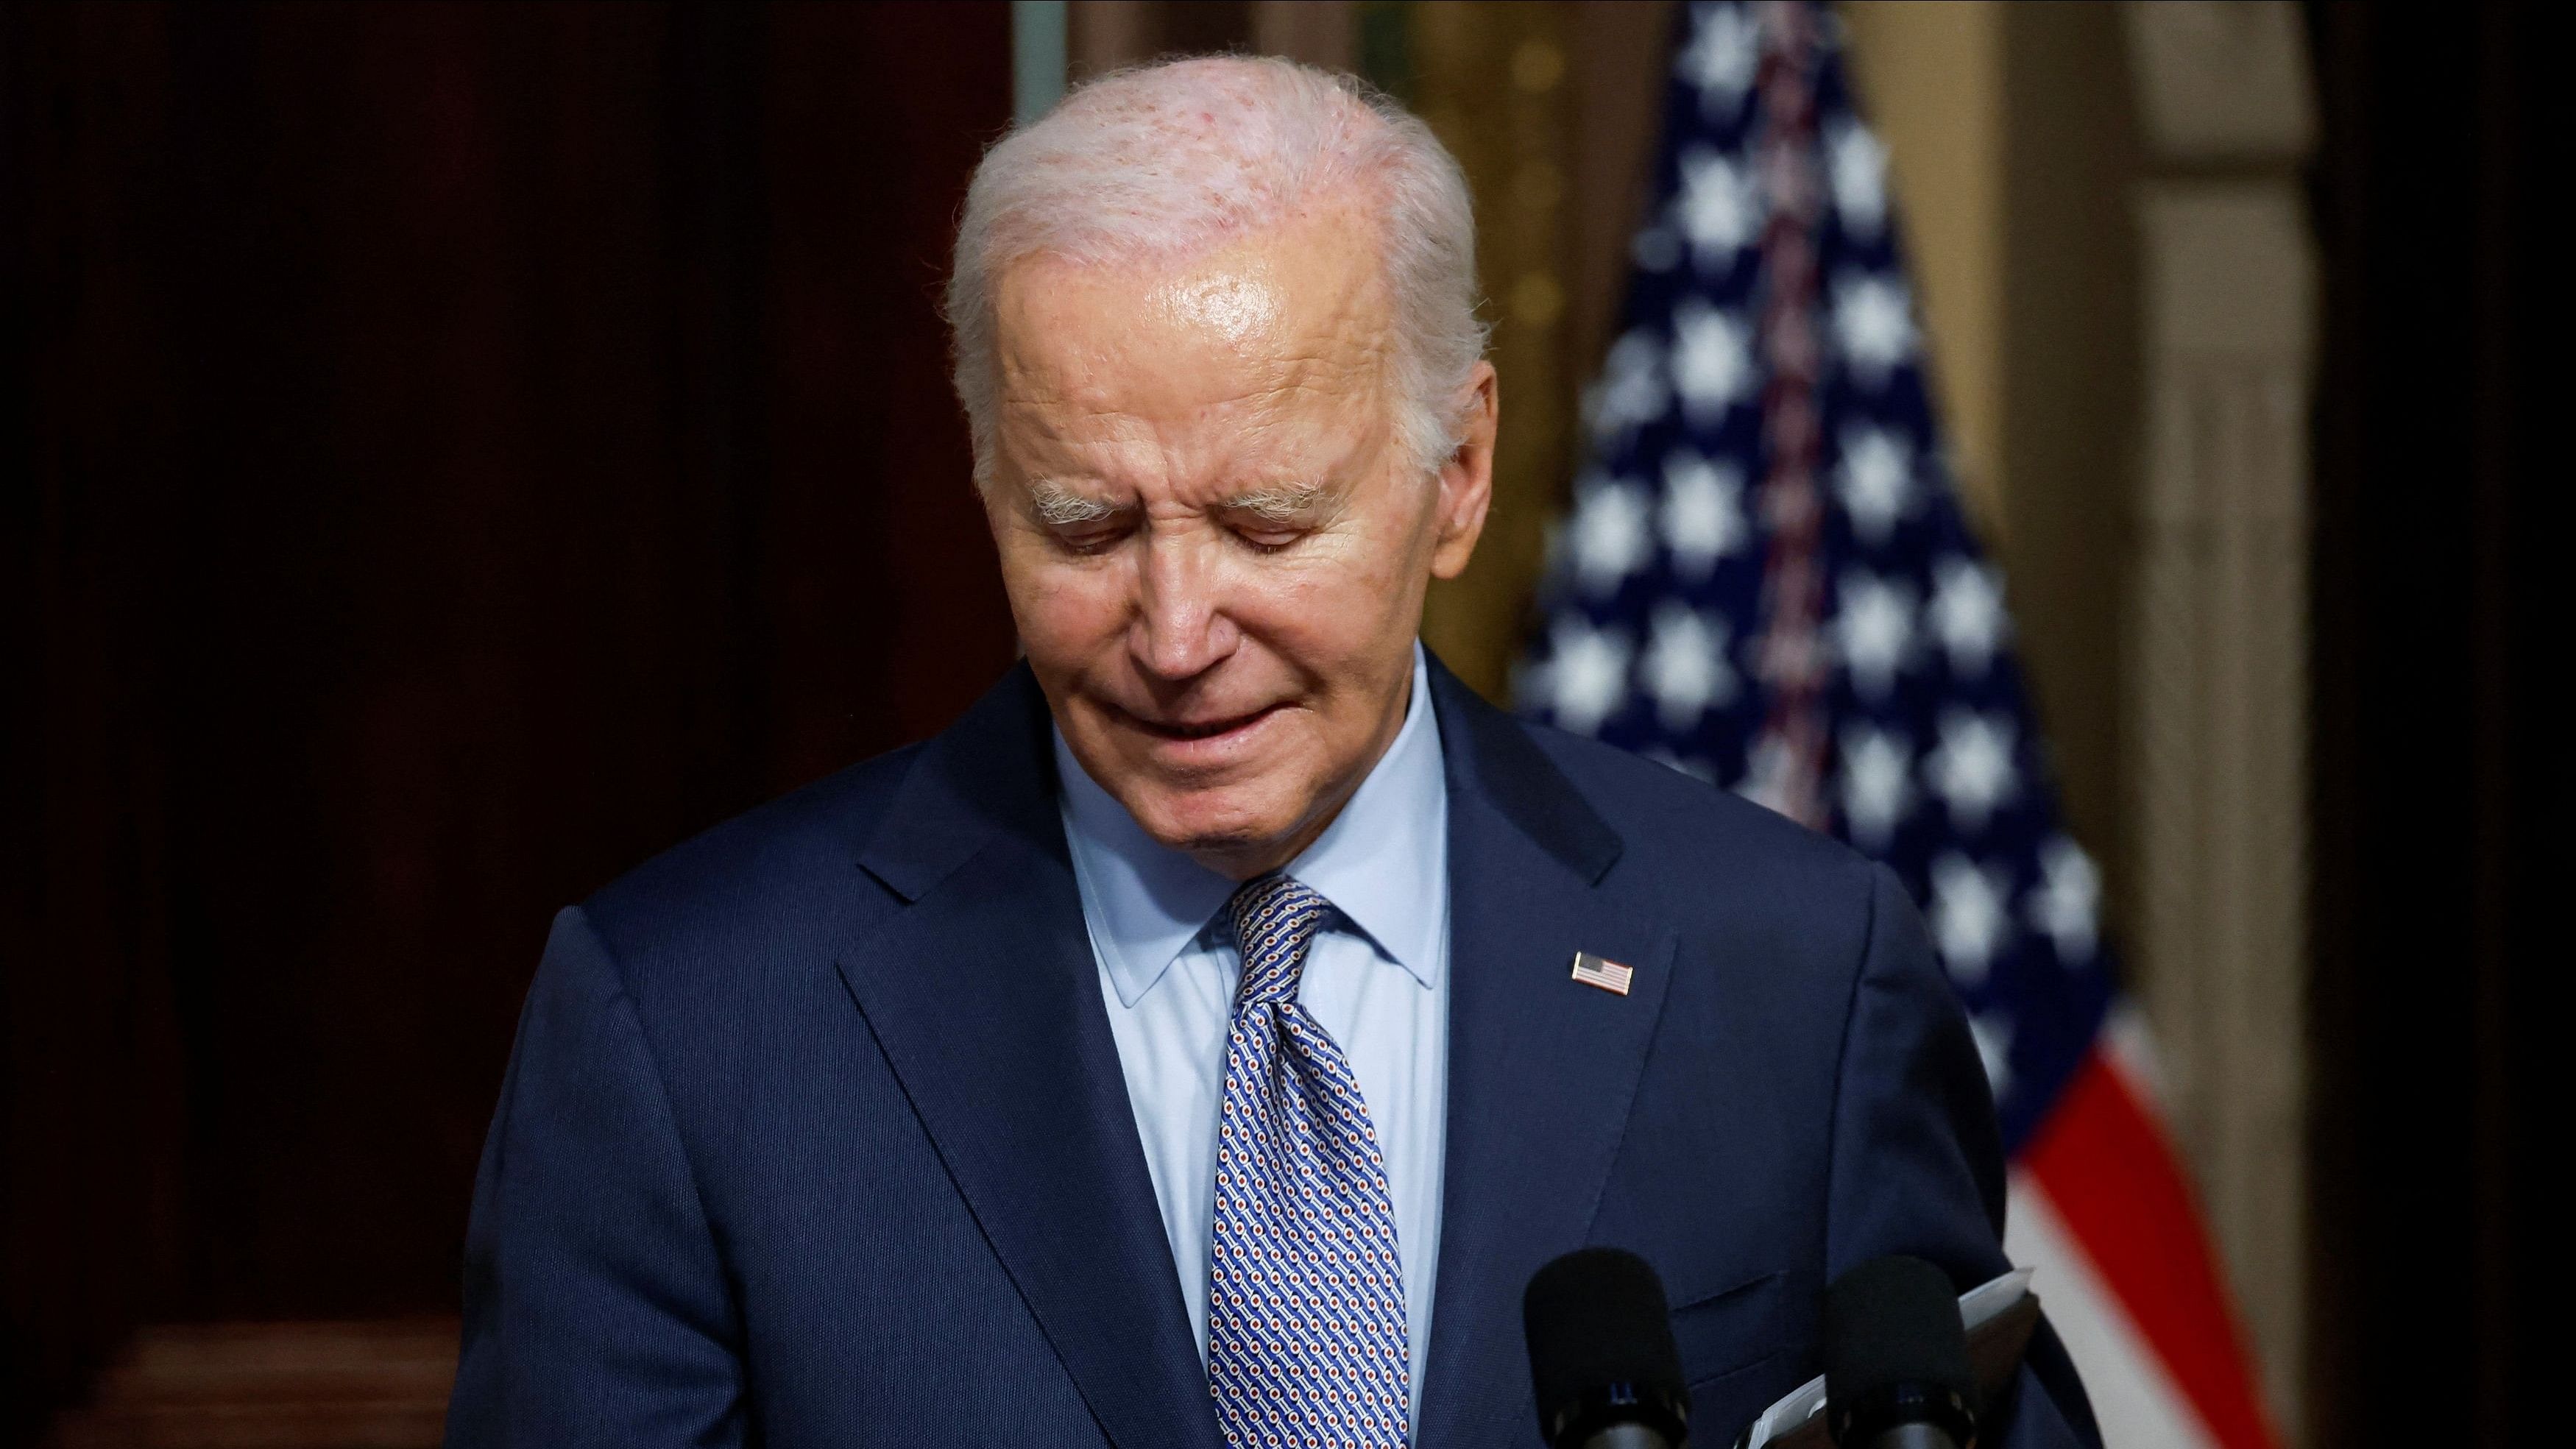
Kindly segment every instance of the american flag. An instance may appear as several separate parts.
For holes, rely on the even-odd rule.
[[[2113,1449],[2167,1445],[2267,1449],[2275,1442],[2196,1207],[2158,1118],[2141,1043],[2098,928],[2099,873],[2062,824],[2014,655],[2001,581],[1964,522],[1932,410],[1878,142],[1857,115],[1840,63],[1835,16],[1816,4],[1692,4],[1676,49],[1654,204],[1636,236],[1624,327],[1585,402],[1589,459],[1551,546],[1541,634],[1515,680],[1522,707],[1535,717],[1645,753],[1842,838],[1893,868],[1917,897],[1985,1060],[2014,1168],[2008,1252],[2028,1267],[2082,1371]]]
[[[1578,952],[1573,959],[1572,979],[1621,996],[1629,995],[1634,969],[1587,952]]]

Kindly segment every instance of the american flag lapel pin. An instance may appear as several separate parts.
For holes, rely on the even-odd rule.
[[[1629,993],[1634,973],[1633,968],[1606,959],[1594,953],[1578,951],[1573,958],[1572,980],[1622,997]]]

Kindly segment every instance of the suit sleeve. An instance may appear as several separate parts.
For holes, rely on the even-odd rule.
[[[2005,1213],[2004,1163],[1988,1082],[1963,1013],[1937,965],[1919,914],[1901,885],[1884,867],[1873,867],[1870,926],[1845,1030],[1834,1112],[1827,1229],[1827,1280],[1882,1254],[1911,1254],[1941,1265],[1962,1291],[2009,1270],[2000,1245]],[[2008,1402],[1990,1407],[1985,1443],[2011,1449],[2100,1449],[2101,1441],[2080,1381],[2052,1329],[2042,1321]]]
[[[560,913],[525,1005],[499,1104],[482,1154],[467,1236],[462,1352],[445,1434],[450,1449],[736,1447],[746,1438],[738,1319],[658,1068],[616,965],[583,911]]]

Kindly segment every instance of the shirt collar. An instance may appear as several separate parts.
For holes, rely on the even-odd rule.
[[[1426,658],[1417,641],[1407,716],[1392,744],[1331,824],[1286,870],[1324,896],[1344,920],[1425,988],[1435,987],[1447,953],[1446,796],[1443,752],[1430,697]],[[1059,804],[1089,930],[1123,1006],[1133,1006],[1211,923],[1237,884],[1148,837],[1116,799],[1087,776],[1056,729],[1052,738],[1061,787]]]

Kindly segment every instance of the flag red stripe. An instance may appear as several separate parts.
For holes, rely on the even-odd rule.
[[[2214,1254],[2165,1134],[2126,1080],[2097,1045],[2027,1146],[2020,1161],[2040,1182],[2085,1253],[2223,1449],[2277,1449],[2278,1440],[2252,1383],[2249,1355],[2216,1272]]]

